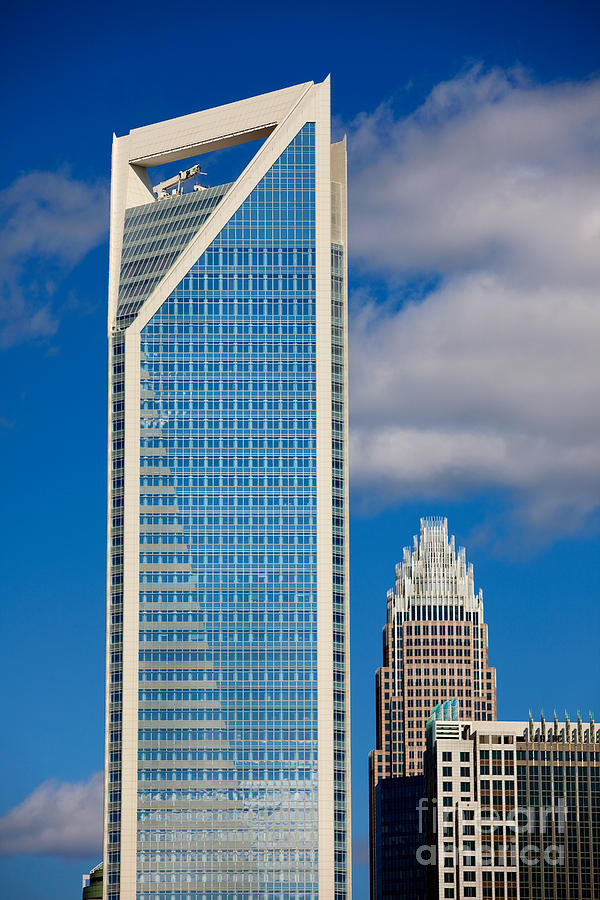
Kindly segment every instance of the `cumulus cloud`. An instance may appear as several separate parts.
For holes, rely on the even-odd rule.
[[[103,774],[99,772],[93,775],[87,782],[71,783],[52,780],[44,782],[19,804],[8,811],[0,819],[0,856],[25,855],[51,855],[74,859],[101,854],[102,842],[102,818]]]
[[[446,275],[467,270],[492,268],[526,281],[552,275],[587,283],[597,277],[600,230],[599,188],[600,162],[600,81],[554,86],[532,86],[517,72],[475,70],[436,87],[424,104],[409,117],[396,119],[390,106],[383,105],[371,115],[360,115],[351,128],[352,175],[353,255],[393,275],[430,272]]]
[[[58,329],[58,314],[54,299],[58,283],[89,251],[105,239],[108,219],[108,191],[105,182],[87,183],[74,179],[64,173],[36,171],[22,176],[0,193],[0,346],[9,346],[31,339],[50,338]]]
[[[596,412],[600,388],[600,297],[600,81],[548,86],[533,85],[520,73],[475,69],[435,88],[422,106],[406,118],[395,117],[389,105],[359,117],[351,126],[353,255],[365,285],[353,298],[351,389],[351,446],[354,483],[363,499],[385,502],[412,496],[444,497],[487,488],[509,489],[521,514],[540,527],[578,528],[598,505],[600,490],[600,426]],[[384,299],[368,282],[374,276],[385,283]]]

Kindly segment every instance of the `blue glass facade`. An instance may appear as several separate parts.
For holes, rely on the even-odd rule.
[[[319,895],[319,749],[317,603],[317,242],[315,123],[308,121],[139,333],[139,558],[137,694],[136,900],[315,900]],[[177,212],[193,203],[184,196],[128,211],[126,222],[129,258],[142,260],[134,274],[140,299],[119,314],[112,342],[112,446],[110,618],[106,875],[108,900],[120,899],[121,798],[122,698],[124,390],[124,334],[143,306],[146,274],[161,267],[151,254],[184,250],[191,215]],[[332,387],[333,659],[333,827],[335,900],[347,898],[347,748],[345,396],[345,266],[343,246],[332,245]],[[211,189],[213,208],[231,187]],[[148,248],[139,237],[147,232],[154,243]]]
[[[223,897],[317,897],[317,797],[315,287],[314,124],[308,123],[143,330],[141,337],[139,748],[138,753],[138,900],[211,900]]]

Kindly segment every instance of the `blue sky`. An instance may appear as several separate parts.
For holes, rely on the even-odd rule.
[[[80,874],[95,863],[103,720],[103,689],[107,203],[111,134],[309,79],[320,80],[331,71],[336,133],[348,132],[350,145],[351,299],[353,826],[356,841],[354,897],[366,898],[367,755],[374,742],[373,691],[388,589],[404,545],[410,544],[421,515],[444,514],[475,567],[476,585],[483,588],[490,633],[490,662],[498,668],[499,717],[524,719],[530,710],[600,712],[597,657],[600,462],[598,425],[600,308],[596,293],[600,274],[600,84],[598,7],[582,2],[381,4],[221,5],[153,4],[140,7],[111,4],[9,5],[4,14],[2,100],[4,120],[0,198],[0,357],[4,384],[0,422],[4,473],[4,542],[1,668],[5,729],[0,746],[0,883],[6,899],[55,900],[80,896]],[[218,182],[221,161],[208,173]]]

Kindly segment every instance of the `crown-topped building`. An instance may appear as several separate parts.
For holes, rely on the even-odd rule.
[[[484,616],[482,591],[475,592],[473,565],[467,564],[465,548],[456,549],[454,537],[448,538],[447,518],[421,518],[419,540],[415,535],[412,549],[404,548],[402,563],[396,566],[395,588],[387,593],[387,623],[383,630],[383,666],[376,672],[376,748],[369,756],[372,894],[379,897],[373,880],[377,878],[376,843],[376,789],[381,780],[422,775],[426,723],[433,708],[449,698],[458,697],[467,720],[496,720],[496,687],[495,670],[488,666],[488,636]]]

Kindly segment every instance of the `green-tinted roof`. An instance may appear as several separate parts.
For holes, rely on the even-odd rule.
[[[429,731],[435,721],[447,721],[458,722],[460,717],[459,710],[459,702],[457,698],[453,698],[436,705],[433,709],[425,727]]]
[[[117,314],[117,325],[123,327],[131,322],[142,304],[211,214],[232,185],[224,184],[193,193],[172,196],[127,210],[125,218]]]
[[[90,872],[90,881],[89,885],[83,888],[82,900],[101,900],[103,889],[103,865],[102,863]]]

